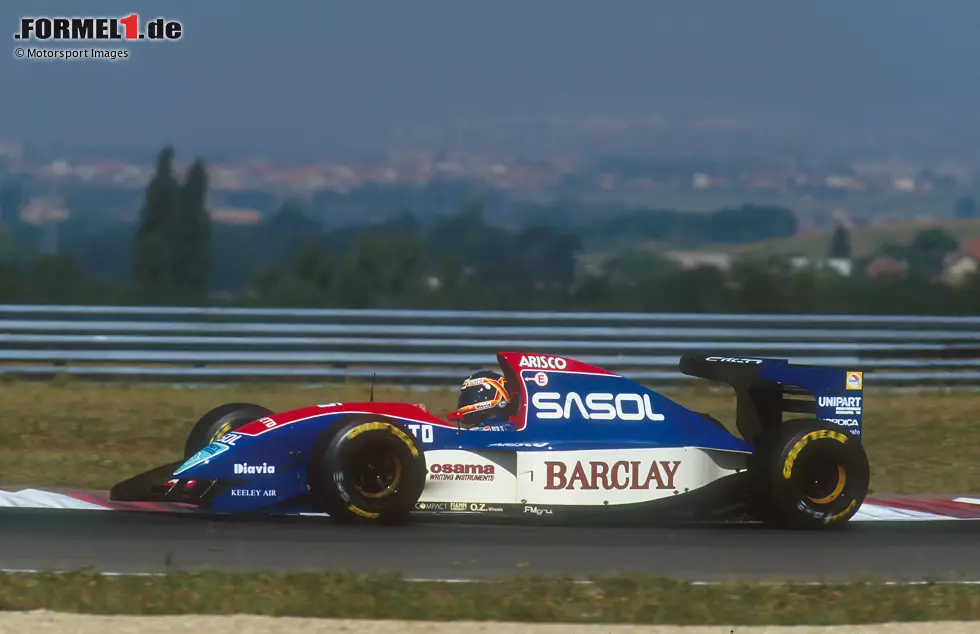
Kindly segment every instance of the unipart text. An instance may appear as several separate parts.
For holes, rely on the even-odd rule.
[[[661,421],[665,419],[664,415],[654,412],[650,396],[627,393],[623,394],[601,393],[593,393],[582,396],[574,392],[565,393],[563,400],[560,392],[537,392],[532,397],[532,403],[536,410],[536,416],[540,419],[569,419],[575,410],[584,419],[638,421],[642,420]]]
[[[567,489],[572,490],[626,490],[675,489],[674,479],[681,461],[653,461],[647,467],[642,461],[619,461],[612,464],[600,461],[583,462],[578,460],[572,468],[564,462],[548,462],[544,463],[546,468],[545,490]]]
[[[433,464],[428,466],[428,471],[432,480],[453,480],[476,481],[489,481],[494,479],[495,475],[494,465],[458,464]]]
[[[262,474],[275,474],[276,470],[274,466],[263,463],[262,465],[234,464],[234,474],[238,475],[241,474],[255,475]]]
[[[818,397],[818,405],[822,407],[829,407],[842,408],[857,409],[861,407],[862,397],[843,397],[838,396],[834,397]]]
[[[555,357],[540,355],[531,355],[527,356],[522,356],[518,366],[525,368],[564,370],[567,366],[567,361],[560,357]]]

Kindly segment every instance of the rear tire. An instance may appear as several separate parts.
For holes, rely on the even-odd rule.
[[[839,527],[850,520],[864,502],[870,483],[870,468],[866,452],[858,439],[831,422],[803,419],[785,422],[762,436],[750,460],[749,469],[753,482],[756,507],[761,519],[772,525],[784,528],[811,529]]]
[[[271,415],[273,411],[255,404],[245,403],[228,403],[212,409],[199,419],[190,432],[185,443],[184,460],[188,459],[202,449],[226,434],[255,420]]]
[[[427,474],[425,458],[420,442],[403,424],[391,419],[373,415],[351,417],[327,428],[315,441],[310,455],[309,478],[311,492],[318,507],[340,522],[400,523],[406,521],[423,491]]]

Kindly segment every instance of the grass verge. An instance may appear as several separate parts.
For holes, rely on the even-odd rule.
[[[341,385],[314,388],[292,385],[265,386],[245,384],[222,387],[184,388],[138,384],[95,385],[69,381],[44,383],[16,382],[0,384],[4,415],[0,422],[0,485],[105,489],[124,478],[180,457],[186,434],[194,422],[210,408],[226,402],[247,400],[279,411],[322,402],[367,400],[367,386]],[[864,440],[872,462],[872,490],[898,494],[980,492],[980,393],[965,391],[919,394],[866,392]],[[666,392],[672,398],[692,409],[711,413],[730,426],[734,415],[734,398],[729,391],[686,388]],[[449,390],[421,391],[378,386],[375,399],[423,402],[438,416],[452,410],[456,393]]]
[[[568,578],[524,576],[493,581],[456,584],[405,581],[395,574],[358,575],[335,573],[175,573],[156,577],[106,576],[86,571],[67,573],[11,573],[0,575],[0,610],[49,610],[80,613],[145,615],[182,614],[243,614],[331,618],[599,623],[661,624],[819,625],[938,620],[971,620],[980,618],[980,586],[954,584],[894,585],[866,582],[818,586],[736,583],[707,586],[637,575],[596,577],[591,584],[579,584]]]

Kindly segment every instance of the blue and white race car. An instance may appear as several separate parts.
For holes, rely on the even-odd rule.
[[[371,522],[403,521],[417,515],[519,517],[534,521],[569,522],[585,519],[611,523],[681,521],[764,521],[777,527],[822,528],[844,525],[861,507],[869,487],[869,463],[861,442],[863,373],[822,366],[797,365],[781,359],[686,356],[679,361],[682,373],[730,385],[736,393],[736,435],[707,414],[692,411],[657,392],[613,372],[565,357],[538,353],[502,352],[496,356],[509,397],[495,423],[470,427],[434,416],[419,404],[387,402],[328,403],[277,413],[254,404],[234,403],[217,407],[198,421],[188,436],[184,458],[115,485],[109,500],[151,502],[157,507],[204,513],[325,514],[340,520]]]

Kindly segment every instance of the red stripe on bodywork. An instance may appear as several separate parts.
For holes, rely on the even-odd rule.
[[[619,377],[617,373],[589,364],[559,355],[536,353],[510,352],[500,352],[497,356],[501,368],[506,364],[518,376],[522,370],[538,370],[548,372],[562,371],[572,373],[611,377]],[[545,359],[552,360],[552,363],[546,363],[544,367],[539,367],[540,364],[533,361],[525,365],[521,365],[521,360],[525,358],[530,360]],[[561,367],[557,367],[553,361],[560,361]]]
[[[399,403],[358,402],[360,403],[345,403],[327,406],[314,406],[273,414],[245,425],[238,429],[234,433],[253,437],[301,421],[329,414],[361,414],[387,416],[412,423],[425,424],[447,428],[456,429],[457,425],[441,420],[414,404]]]

